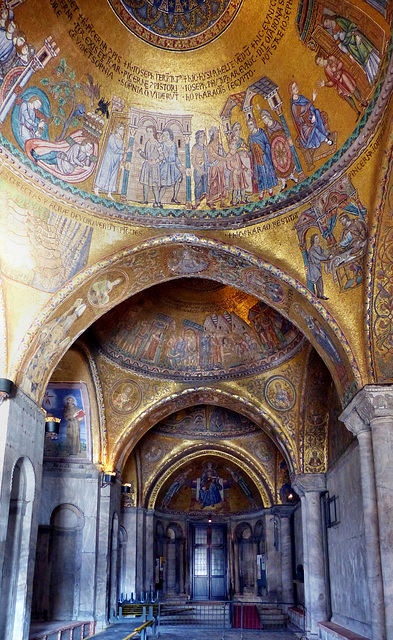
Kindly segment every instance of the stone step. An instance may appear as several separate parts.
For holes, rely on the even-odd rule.
[[[273,629],[286,628],[287,624],[287,615],[274,605],[263,604],[261,605],[257,605],[257,609],[260,619],[262,628],[267,629],[271,628]]]

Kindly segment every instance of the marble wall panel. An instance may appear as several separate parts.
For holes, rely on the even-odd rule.
[[[367,637],[371,637],[368,587],[366,569],[363,509],[360,470],[359,449],[356,441],[327,474],[327,486],[330,498],[335,495],[338,499],[338,524],[328,528],[327,536],[329,553],[329,564],[331,591],[332,621]]]
[[[0,616],[0,637],[17,637],[21,640],[28,638],[30,619],[31,600],[38,522],[38,508],[40,497],[44,432],[44,416],[39,407],[22,392],[17,391],[10,400],[5,400],[0,406],[0,421],[2,425],[0,441],[0,491],[2,498],[0,509],[0,575],[3,575],[3,567],[11,566],[9,562],[3,564],[6,557],[10,561],[10,553],[14,553],[15,565],[11,564],[17,572],[12,578],[12,582],[0,592],[0,609],[7,614]],[[24,485],[24,495],[14,495],[13,498],[25,500],[24,508],[16,522],[18,529],[12,547],[7,542],[8,523],[11,515],[10,504],[14,469],[17,462],[21,459],[26,477],[19,485]],[[9,587],[14,589],[12,607],[7,606]],[[18,546],[15,552],[15,541]]]

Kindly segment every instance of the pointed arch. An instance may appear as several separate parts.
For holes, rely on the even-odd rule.
[[[332,316],[306,287],[278,268],[248,252],[214,239],[200,237],[186,233],[179,233],[149,240],[131,248],[125,249],[113,254],[82,271],[54,295],[33,323],[21,344],[11,370],[13,377],[28,395],[40,401],[51,373],[69,346],[96,320],[117,304],[138,292],[159,283],[184,277],[200,277],[214,280],[254,295],[286,317],[304,333],[324,360],[331,373],[343,402],[347,401],[363,383],[359,368],[345,335]],[[114,267],[123,269],[130,283],[112,302],[110,297],[100,305],[91,305],[88,294],[93,284],[99,280],[103,282]],[[268,281],[279,285],[280,296],[276,296],[265,286]]]
[[[172,413],[197,404],[214,404],[240,413],[265,430],[281,452],[287,462],[291,472],[295,473],[298,468],[298,462],[294,445],[283,427],[275,418],[273,412],[262,406],[256,399],[252,402],[241,396],[213,387],[196,387],[182,390],[158,401],[155,405],[151,405],[140,414],[137,421],[133,420],[132,424],[118,439],[108,462],[108,467],[122,469],[128,456],[135,446],[138,440],[152,427],[159,421],[167,417]]]
[[[215,455],[229,461],[238,466],[247,474],[254,483],[258,490],[264,507],[270,507],[273,503],[273,497],[268,488],[268,484],[265,477],[261,479],[248,462],[228,452],[218,448],[204,449],[193,452],[187,455],[181,455],[165,470],[161,468],[157,471],[155,479],[151,486],[149,493],[146,499],[146,507],[154,510],[157,497],[161,488],[171,475],[178,469],[188,462],[207,455]]]

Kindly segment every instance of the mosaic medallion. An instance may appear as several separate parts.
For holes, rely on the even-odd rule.
[[[266,442],[260,442],[255,446],[254,450],[256,455],[261,461],[266,463],[271,461],[270,460],[272,459],[273,455],[271,448],[271,446]]]
[[[88,292],[88,300],[91,305],[97,307],[103,307],[110,303],[114,303],[122,296],[124,289],[128,284],[128,276],[125,271],[116,269],[117,270],[111,270],[94,281]]]
[[[164,49],[183,51],[189,51],[205,45],[218,37],[228,26],[235,16],[243,0],[109,0],[110,4],[124,25],[133,33],[148,43]]]
[[[296,392],[291,382],[282,376],[272,376],[267,383],[265,389],[265,397],[269,405],[274,409],[278,411],[287,411],[294,407],[296,399]]]
[[[135,410],[140,406],[142,399],[142,392],[140,387],[133,379],[125,379],[119,381],[113,386],[110,398],[110,403],[113,410],[117,413],[128,413]]]

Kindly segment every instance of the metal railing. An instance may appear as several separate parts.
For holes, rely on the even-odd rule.
[[[288,621],[288,609],[294,603],[276,602],[243,602],[225,601],[223,602],[191,602],[184,605],[174,605],[159,603],[157,618],[158,627],[169,626],[182,626],[197,625],[202,628],[215,628],[225,630],[234,629],[241,630],[266,630],[277,631],[286,629]]]
[[[29,640],[84,640],[91,636],[94,632],[96,623],[91,621],[75,621],[66,623],[58,622],[36,623],[31,623]],[[40,630],[41,626],[45,626],[45,630]]]
[[[225,631],[226,630],[265,630],[278,631],[287,629],[288,619],[289,621],[288,610],[294,603],[278,602],[238,602],[232,601],[209,601],[205,602],[191,601],[184,604],[159,602],[155,602],[151,604],[130,602],[123,601],[119,606],[119,619],[133,619],[134,623],[139,623],[153,618],[158,629],[164,627],[183,627],[194,626]]]

